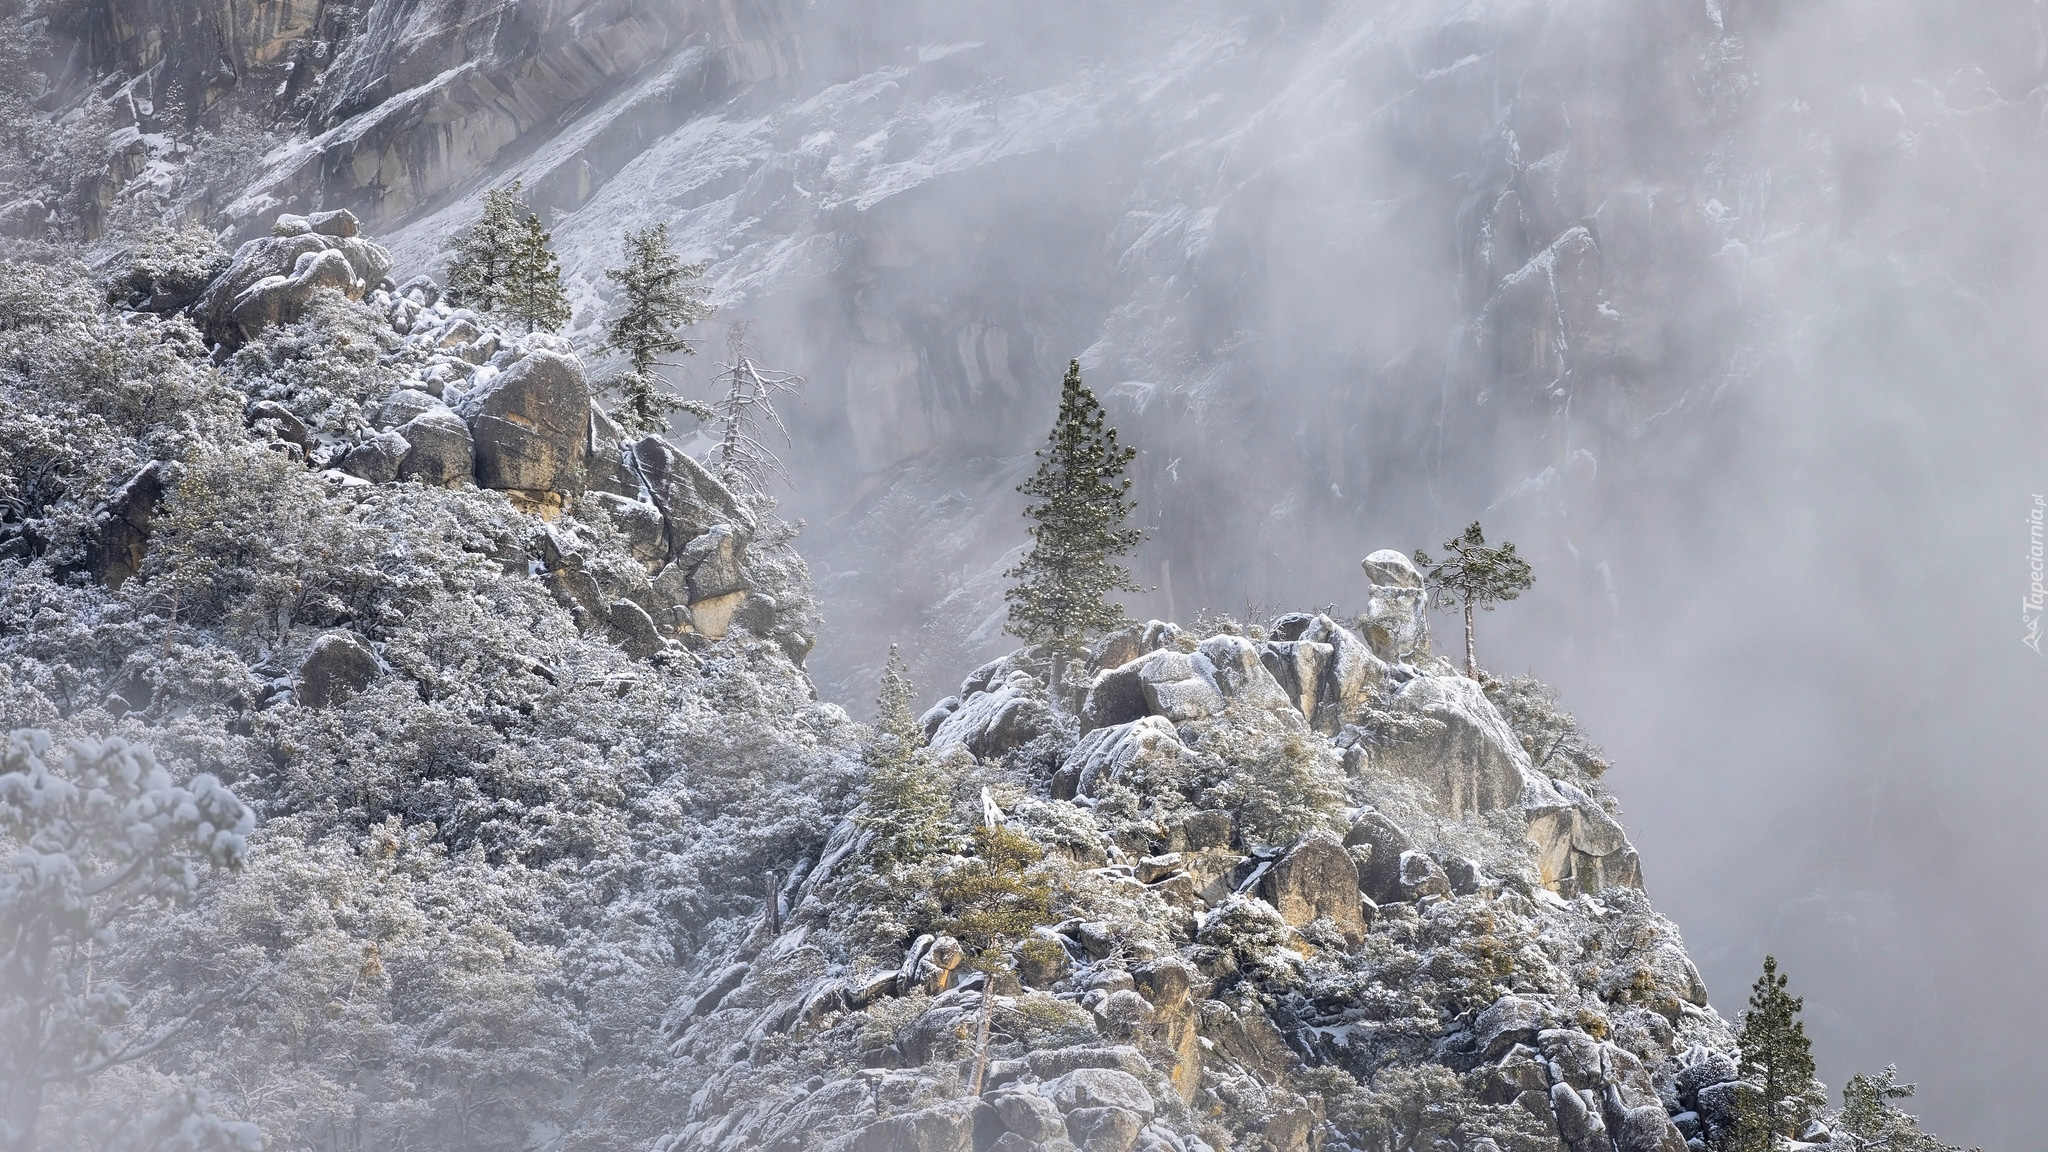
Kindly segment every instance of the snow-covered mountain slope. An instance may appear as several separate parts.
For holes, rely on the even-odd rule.
[[[258,236],[277,210],[352,206],[391,244],[401,275],[438,271],[438,248],[486,183],[523,176],[555,226],[580,303],[575,338],[588,351],[619,230],[666,218],[711,262],[727,318],[751,317],[769,359],[812,378],[784,510],[803,519],[828,631],[809,665],[827,699],[863,701],[888,640],[902,640],[922,681],[950,682],[959,662],[1002,653],[999,569],[1022,538],[1012,500],[1068,356],[1080,355],[1139,459],[1146,614],[1181,620],[1249,604],[1357,606],[1356,556],[1369,547],[1430,545],[1477,516],[1536,561],[1539,587],[1487,624],[1509,658],[1603,690],[1577,694],[1664,768],[1637,819],[1696,863],[1662,892],[1726,945],[1701,957],[1721,984],[1744,976],[1752,955],[1798,939],[1831,978],[1828,1041],[1868,1062],[1915,1044],[1911,1064],[1973,1069],[1930,1087],[1951,1111],[2017,1130],[2027,1035],[1967,990],[2017,980],[2048,948],[2036,915],[1990,914],[1956,889],[2036,909],[2022,847],[2040,809],[2031,671],[1987,664],[1985,645],[2008,647],[2007,501],[2038,486],[2039,343],[2041,32],[2030,3],[1809,3],[1278,2],[1261,4],[202,3],[116,1],[54,7],[80,67],[124,86],[124,172],[160,180],[191,138],[188,93],[278,126],[271,166],[236,178],[211,209]],[[1880,999],[1906,1005],[1894,1032],[1841,1038]],[[1929,838],[1914,833],[1937,810],[1949,827],[2002,831]]]
[[[7,983],[9,1141],[146,1140],[148,1131],[207,1131],[224,1147],[457,1146],[967,1152],[1345,1148],[1679,1152],[1737,1122],[1732,1039],[1673,928],[1642,895],[1642,866],[1581,743],[1555,755],[1571,723],[1532,682],[1478,684],[1430,653],[1412,566],[1381,552],[1365,635],[1320,613],[1195,635],[1159,621],[1102,639],[1075,690],[1053,697],[1043,659],[1023,651],[980,668],[919,721],[878,734],[807,691],[807,582],[771,510],[653,438],[622,439],[590,402],[581,361],[555,336],[517,336],[386,276],[390,258],[346,213],[283,218],[171,303],[142,250],[116,283],[169,314],[119,312],[74,269],[8,278],[0,584],[0,727],[45,729],[11,738],[0,789],[14,876],[56,876],[54,796],[99,757],[228,786],[255,810],[256,828],[184,908],[108,899],[91,950],[60,948]],[[64,1009],[65,1028],[24,1030],[21,1007],[77,975],[134,1012]],[[0,897],[25,924],[45,889],[11,883]],[[134,1048],[139,1060],[103,1072],[90,1056]],[[83,846],[72,866],[91,877],[106,862]]]

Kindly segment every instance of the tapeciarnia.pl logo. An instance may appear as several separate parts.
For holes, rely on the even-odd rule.
[[[2044,513],[2048,513],[2048,501],[2043,495],[2035,494],[2029,516],[2031,584],[2029,592],[2023,603],[2024,644],[2042,655],[2041,638],[2044,603],[2048,603],[2048,590],[2044,590]]]

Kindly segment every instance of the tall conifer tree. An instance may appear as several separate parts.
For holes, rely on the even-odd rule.
[[[714,310],[705,300],[701,280],[706,264],[685,264],[673,251],[665,221],[643,232],[628,232],[624,238],[626,261],[622,268],[607,269],[606,276],[621,289],[618,310],[607,326],[607,348],[627,359],[629,367],[610,382],[621,398],[613,417],[628,433],[645,434],[667,431],[667,414],[683,410],[706,420],[713,418],[709,407],[668,394],[658,371],[667,355],[692,355],[696,351],[681,330],[710,316]]]
[[[1143,591],[1119,560],[1143,540],[1143,530],[1123,526],[1136,505],[1128,495],[1132,480],[1124,474],[1136,451],[1120,445],[1095,395],[1083,384],[1078,361],[1072,361],[1064,379],[1060,408],[1046,446],[1038,450],[1039,468],[1018,490],[1032,500],[1025,510],[1033,545],[1023,561],[1007,572],[1008,631],[1031,644],[1045,644],[1053,650],[1055,689],[1064,655],[1089,636],[1125,625],[1129,620],[1122,606],[1108,600],[1112,593]]]
[[[1763,973],[1754,984],[1738,1038],[1744,1078],[1762,1090],[1757,1106],[1738,1118],[1737,1149],[1769,1151],[1777,1135],[1794,1136],[1798,1126],[1811,1117],[1824,1100],[1815,1081],[1815,1065],[1800,1016],[1804,999],[1788,994],[1788,976],[1780,973],[1774,956],[1765,957]]]
[[[514,237],[505,277],[505,297],[501,309],[509,317],[522,323],[528,333],[543,330],[554,332],[571,319],[571,311],[561,278],[559,262],[551,247],[552,233],[544,229],[537,214],[529,213]]]
[[[453,251],[445,277],[450,303],[487,313],[498,311],[506,299],[511,261],[523,218],[530,212],[522,196],[522,183],[516,180],[502,188],[485,190],[482,199],[482,214],[476,223],[458,233],[453,240]]]
[[[1463,610],[1467,676],[1478,680],[1474,634],[1474,608],[1491,611],[1497,603],[1514,600],[1535,583],[1530,566],[1518,555],[1512,541],[1496,547],[1487,547],[1480,523],[1475,520],[1462,535],[1443,544],[1447,554],[1440,564],[1418,549],[1412,558],[1437,590],[1439,608]]]

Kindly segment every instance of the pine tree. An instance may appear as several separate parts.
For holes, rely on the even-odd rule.
[[[445,276],[450,303],[485,313],[497,312],[506,300],[513,249],[522,229],[521,220],[531,213],[521,195],[523,184],[516,180],[503,188],[486,190],[482,196],[483,208],[479,221],[457,234],[452,243],[453,251]]]
[[[914,863],[931,855],[945,840],[948,801],[946,785],[924,748],[924,739],[912,710],[915,692],[896,647],[892,645],[880,686],[876,732],[864,751],[871,773],[867,800],[856,821],[875,837],[869,850],[874,857],[887,863]]]
[[[1437,607],[1463,610],[1468,677],[1478,679],[1474,635],[1474,608],[1492,611],[1497,603],[1516,599],[1535,583],[1529,565],[1518,556],[1512,541],[1495,548],[1487,547],[1480,523],[1475,520],[1461,536],[1443,544],[1448,556],[1440,564],[1418,549],[1413,558],[1417,566],[1425,570],[1427,580],[1438,589]]]
[[[714,310],[704,299],[704,288],[700,283],[706,264],[685,264],[672,250],[665,221],[648,230],[625,234],[625,265],[605,273],[621,290],[620,308],[607,327],[607,349],[628,359],[629,369],[615,377],[610,384],[622,401],[612,417],[629,434],[657,434],[668,430],[667,414],[683,410],[707,421],[714,417],[709,407],[665,393],[658,369],[664,365],[662,357],[674,354],[693,355],[696,349],[681,334],[682,329],[710,316]]]
[[[1780,973],[1774,956],[1765,957],[1763,974],[1754,985],[1738,1038],[1744,1078],[1762,1090],[1754,1113],[1738,1118],[1737,1148],[1769,1150],[1776,1135],[1792,1135],[1822,1104],[1814,1078],[1815,1065],[1800,1017],[1804,1000],[1787,992],[1788,977]]]
[[[1848,1138],[1847,1146],[1855,1152],[1965,1152],[1963,1148],[1945,1143],[1920,1128],[1919,1119],[1895,1105],[1892,1101],[1912,1098],[1917,1085],[1898,1082],[1897,1066],[1888,1066],[1879,1076],[1857,1074],[1843,1088],[1843,1110],[1835,1119],[1836,1139]]]
[[[1022,562],[1004,574],[1015,583],[1007,590],[1008,631],[1031,644],[1049,646],[1053,652],[1056,688],[1063,657],[1087,637],[1128,623],[1123,607],[1107,600],[1112,593],[1143,591],[1117,559],[1133,550],[1144,538],[1143,530],[1123,527],[1135,506],[1128,493],[1132,482],[1124,473],[1136,450],[1120,446],[1096,396],[1083,385],[1078,361],[1071,362],[1064,380],[1060,408],[1046,446],[1036,453],[1040,463],[1036,473],[1017,490],[1033,500],[1025,510],[1033,546]]]
[[[529,213],[513,240],[504,280],[505,290],[501,311],[512,319],[522,323],[529,334],[538,330],[555,331],[571,319],[571,310],[562,284],[559,262],[551,247],[552,233],[544,229],[537,214]]]

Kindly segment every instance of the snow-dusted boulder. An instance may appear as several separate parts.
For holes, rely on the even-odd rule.
[[[535,502],[548,494],[581,491],[588,451],[589,393],[582,366],[574,357],[551,351],[533,349],[462,397],[456,409],[469,425],[475,449],[477,483],[482,487],[510,491]]]
[[[1454,676],[1414,676],[1393,695],[1390,709],[1435,722],[1417,728],[1413,737],[1377,752],[1375,763],[1426,783],[1434,796],[1438,814],[1453,819],[1520,805],[1531,798],[1532,791],[1548,794],[1547,785],[1529,768],[1527,756],[1514,734],[1475,680]]]
[[[398,478],[442,487],[455,486],[472,482],[474,471],[474,449],[468,425],[450,409],[437,403],[394,428],[393,432],[404,439],[411,447],[398,466]]]
[[[1361,622],[1372,653],[1387,663],[1404,663],[1427,653],[1429,644],[1425,588],[1421,573],[1407,556],[1395,550],[1385,549],[1370,554],[1360,563],[1370,583],[1368,607]]]
[[[1342,843],[1348,848],[1366,848],[1370,854],[1360,876],[1360,886],[1368,897],[1377,903],[1389,903],[1403,899],[1400,889],[1400,864],[1402,856],[1413,847],[1413,840],[1399,825],[1382,813],[1368,809],[1358,815]]]
[[[1261,650],[1262,662],[1289,699],[1305,718],[1313,717],[1317,711],[1324,671],[1333,662],[1334,650],[1331,645],[1306,641],[1268,641]]]
[[[1133,721],[1087,732],[1064,761],[1055,782],[1055,793],[1081,798],[1091,798],[1100,785],[1132,778],[1143,778],[1151,768],[1163,768],[1191,753],[1180,741],[1172,723],[1159,716],[1145,716]],[[968,710],[987,697],[975,697],[939,729],[942,736]]]
[[[369,686],[379,671],[378,659],[367,643],[353,633],[335,632],[321,636],[314,644],[294,676],[294,699],[302,706],[314,708],[331,707]]]
[[[1196,652],[1210,662],[1217,688],[1226,701],[1243,703],[1256,708],[1273,711],[1292,707],[1292,702],[1280,684],[1262,662],[1260,647],[1242,636],[1218,635],[1202,641]]]
[[[1222,711],[1225,697],[1217,681],[1217,670],[1201,652],[1188,653],[1169,648],[1154,651],[1120,666],[1097,674],[1081,704],[1082,727],[1087,730],[1124,724],[1146,715],[1162,716],[1175,723],[1211,717]]]
[[[971,696],[936,727],[929,744],[935,752],[954,746],[963,747],[978,759],[993,759],[1055,729],[1057,721],[1037,679],[1019,670],[986,691]]]
[[[365,439],[348,450],[340,459],[337,466],[343,471],[373,483],[388,483],[398,479],[401,465],[412,447],[404,436],[396,432],[384,432]]]
[[[234,348],[262,333],[267,327],[296,321],[315,290],[333,287],[357,301],[388,276],[393,263],[389,252],[380,245],[354,234],[355,218],[345,213],[319,213],[320,228],[316,229],[308,218],[281,216],[273,235],[252,240],[240,246],[225,272],[208,287],[193,311],[207,338]]]
[[[1325,833],[1315,833],[1295,845],[1262,876],[1263,895],[1290,925],[1302,926],[1320,918],[1329,918],[1353,943],[1362,939],[1368,927],[1362,907],[1358,868],[1340,840]]]

